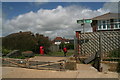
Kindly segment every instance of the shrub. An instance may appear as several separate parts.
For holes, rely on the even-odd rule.
[[[21,32],[17,33],[14,33],[4,37],[2,37],[2,45],[5,49],[16,50],[25,51],[29,50],[35,52],[35,53],[39,53],[39,46],[44,46],[46,51],[47,51],[46,54],[48,51],[50,50],[48,50],[51,44],[51,42],[48,37],[46,37],[43,35],[37,34],[35,35],[31,32]]]
[[[111,51],[109,57],[119,57],[120,59],[120,49],[116,49],[116,50]]]
[[[26,52],[22,52],[22,56],[27,57],[33,57],[34,55],[35,54],[31,51],[24,51]]]
[[[3,49],[2,50],[2,55],[5,56],[13,50]]]
[[[120,73],[120,61],[118,61],[117,72]]]
[[[25,59],[27,57],[23,56],[18,56],[20,57],[9,57],[12,58],[21,59]]]

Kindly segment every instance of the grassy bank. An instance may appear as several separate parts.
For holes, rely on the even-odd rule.
[[[57,56],[55,57],[59,56],[57,57],[63,57],[64,56],[64,52],[62,51],[60,52],[48,52],[50,53],[43,55],[46,56]],[[69,56],[73,55],[74,53],[74,51],[73,50],[69,50],[66,55]],[[36,54],[35,56],[42,56],[40,54]]]

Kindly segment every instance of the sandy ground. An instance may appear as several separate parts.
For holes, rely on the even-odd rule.
[[[29,61],[42,61],[46,62],[51,61],[52,62],[53,60],[53,62],[61,60],[67,59],[67,57],[52,57],[40,56],[35,56],[34,58],[30,58]]]
[[[71,70],[63,71],[58,71],[46,70],[42,70],[28,69],[24,68],[10,67],[3,67],[2,70],[2,77],[5,78],[118,78],[118,73],[112,72],[103,73],[105,72],[99,72],[94,68],[90,65],[88,64],[89,65],[85,64],[77,64],[77,70],[75,71],[69,71]],[[40,57],[36,57],[33,59],[38,60],[39,60],[39,58],[44,61],[44,58],[47,62],[47,59],[52,61],[60,60],[61,59],[65,59],[64,57],[60,58],[55,57],[57,58],[56,59],[53,57],[49,57],[49,59],[46,57],[47,58]],[[31,60],[33,60],[32,58]]]

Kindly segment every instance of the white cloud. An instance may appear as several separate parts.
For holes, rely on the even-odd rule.
[[[119,9],[119,4],[120,2],[108,2],[104,4],[103,8],[105,11],[108,10],[111,12],[116,13],[120,12],[118,11]]]
[[[19,30],[26,31],[31,31],[35,33],[37,33],[37,32],[41,34],[43,34],[52,38],[57,37],[55,36],[60,36],[69,38],[73,38],[75,34],[74,32],[77,30],[82,30],[82,28],[79,23],[78,25],[76,22],[76,20],[86,18],[90,18],[103,14],[107,12],[109,12],[109,10],[106,10],[102,8],[97,10],[93,10],[79,6],[72,5],[72,6],[65,7],[59,6],[56,8],[51,10],[45,9],[41,9],[36,12],[32,12],[32,11],[28,13],[20,15],[13,19],[9,20],[6,21],[3,26],[3,35],[7,35],[11,33],[21,31]],[[91,31],[91,28],[89,24],[85,25],[86,28],[84,29],[87,31]]]

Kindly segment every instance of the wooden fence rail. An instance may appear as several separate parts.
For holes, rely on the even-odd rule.
[[[64,70],[64,65],[63,67],[64,61],[64,60],[53,62],[48,61],[48,62],[34,61],[30,61],[27,59],[16,59],[6,58],[2,58],[2,66],[10,66],[15,67],[13,66],[17,67],[28,68],[33,69],[46,70]]]

